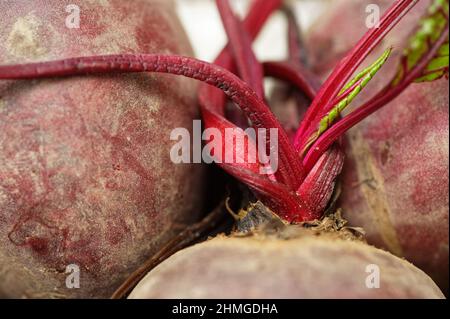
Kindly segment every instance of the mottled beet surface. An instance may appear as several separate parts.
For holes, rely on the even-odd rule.
[[[192,120],[198,116],[195,97],[196,85],[193,80],[161,74],[117,75],[74,77],[62,79],[0,82],[0,267],[0,295],[10,297],[107,297],[140,263],[174,235],[182,224],[191,222],[199,216],[202,178],[200,165],[174,165],[170,160],[170,131],[176,127],[192,128]],[[81,10],[80,29],[66,28],[66,5],[74,3],[68,0],[0,1],[0,58],[3,64],[43,61],[79,56],[125,53],[170,53],[192,55],[188,41],[176,17],[172,2],[164,0],[126,0],[76,1]],[[73,263],[79,265],[81,272],[80,289],[65,289],[66,266]]]
[[[345,217],[354,225],[365,227],[369,242],[389,250],[399,256],[404,257],[429,274],[441,287],[444,291],[448,290],[448,266],[449,164],[449,107],[449,91],[447,78],[430,83],[412,84],[402,95],[360,124],[348,134],[347,160],[344,172],[341,202]],[[374,3],[379,4],[382,12],[392,1],[353,0],[336,2],[323,19],[312,28],[307,41],[311,50],[316,71],[324,75],[365,31],[366,5]],[[402,47],[430,1],[421,1],[415,7],[384,41],[384,45],[394,45],[394,49]],[[368,97],[387,82],[395,70],[401,50],[397,50],[363,94]],[[327,32],[332,27],[340,32]]]
[[[389,253],[360,242],[344,240],[333,237],[305,237],[294,239],[279,239],[249,236],[251,237],[233,238],[219,237],[184,250],[177,253],[151,271],[136,287],[129,298],[290,298],[443,298],[442,293],[432,280],[423,272],[409,263]],[[371,265],[377,265],[380,276],[379,288],[367,288],[376,282],[367,277],[374,271]]]

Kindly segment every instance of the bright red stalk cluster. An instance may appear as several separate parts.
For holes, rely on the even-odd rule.
[[[303,159],[300,152],[311,134],[322,118],[339,99],[338,95],[350,77],[373,49],[417,1],[411,0],[397,0],[383,17],[379,28],[369,30],[366,34],[339,64],[322,87],[319,88],[318,81],[305,65],[306,55],[302,47],[298,28],[292,14],[287,15],[289,23],[288,41],[289,47],[289,60],[281,62],[259,62],[252,50],[251,43],[271,13],[280,6],[282,0],[255,0],[247,17],[242,21],[234,14],[227,0],[216,0],[230,42],[223,50],[213,64],[186,57],[153,54],[143,55],[131,54],[74,58],[58,61],[5,66],[0,66],[0,79],[26,79],[112,72],[159,72],[185,76],[204,82],[199,89],[199,100],[205,127],[223,131],[228,128],[236,128],[236,124],[225,117],[225,95],[242,110],[246,118],[254,128],[278,129],[279,169],[272,175],[260,175],[261,163],[219,163],[222,168],[250,187],[262,201],[284,219],[290,222],[298,222],[319,218],[326,207],[333,191],[335,180],[343,166],[343,153],[335,142],[344,132],[397,95],[412,81],[407,76],[401,86],[385,89],[367,104],[338,122],[316,140]],[[313,101],[300,125],[293,144],[264,101],[263,76],[273,76],[290,83]],[[438,48],[437,43],[422,63],[413,70],[411,78],[420,73]],[[251,144],[256,142],[244,132],[240,131],[246,142]],[[239,157],[245,158],[247,148],[235,150]]]
[[[303,162],[306,168],[312,167],[318,159],[336,140],[352,127],[394,99],[408,87],[423,71],[426,66],[439,50],[442,44],[448,41],[449,31],[447,22],[447,26],[437,42],[433,44],[433,45],[429,51],[413,69],[403,78],[402,82],[393,87],[387,86],[383,89],[371,99],[344,118],[339,121],[322,135],[314,144],[311,148],[309,153],[305,157]]]
[[[417,0],[400,0],[395,2],[382,18],[379,27],[370,29],[361,39],[356,45],[341,61],[336,67],[324,84],[309,108],[297,132],[294,143],[297,150],[302,150],[311,132],[310,129],[315,127],[324,115],[324,110],[328,110],[332,108],[332,103],[351,76],[370,53],[380,42],[384,37],[417,2]]]

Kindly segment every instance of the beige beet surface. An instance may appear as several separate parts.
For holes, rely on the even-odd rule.
[[[219,237],[178,252],[150,272],[135,288],[128,298],[148,298],[444,298],[439,289],[427,275],[406,261],[361,242],[353,242],[323,237],[308,237],[288,240],[268,239],[260,237],[231,238]],[[379,266],[380,288],[370,289],[366,286],[367,277],[371,274],[365,271],[371,269],[369,265]]]

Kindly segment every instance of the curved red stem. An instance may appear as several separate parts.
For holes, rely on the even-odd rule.
[[[421,75],[424,69],[435,55],[438,51],[442,44],[448,41],[448,36],[449,32],[447,23],[445,30],[433,47],[410,72],[403,80],[403,81],[394,87],[390,87],[389,85],[383,89],[370,100],[358,108],[354,111],[337,122],[320,136],[310,149],[303,161],[306,170],[310,169],[317,161],[324,152],[343,134],[352,127],[394,99],[403,92],[405,88],[409,86],[417,77]]]
[[[235,62],[241,78],[254,89],[254,90],[261,99],[264,99],[263,78],[263,73],[261,64],[258,61],[252,49],[252,41],[247,31],[241,25],[241,21],[236,17],[231,8],[228,0],[216,0],[217,6],[219,10],[223,23],[226,32],[229,40],[229,44],[234,57]]]
[[[235,103],[244,111],[254,127],[267,129],[274,128],[278,130],[280,165],[276,175],[291,189],[297,189],[304,177],[302,165],[291,144],[286,133],[277,120],[265,104],[250,87],[236,76],[219,66],[188,57],[169,55],[133,55],[114,55],[74,58],[56,61],[18,65],[0,66],[0,79],[28,79],[59,76],[78,75],[92,73],[129,72],[152,72],[167,73],[189,77],[219,88]]]
[[[269,61],[263,63],[264,72],[266,76],[270,76],[282,80],[286,81],[290,83],[296,87],[299,91],[304,93],[309,99],[313,100],[315,97],[319,88],[318,81],[310,80],[315,78],[313,75],[309,76],[310,74],[308,70],[302,68],[298,65],[294,66],[289,62],[283,62]]]
[[[397,0],[382,17],[379,27],[370,29],[360,40],[357,44],[340,62],[329,77],[313,101],[301,123],[294,140],[294,146],[297,151],[301,151],[308,136],[304,135],[310,127],[315,127],[321,119],[323,110],[330,109],[334,100],[342,88],[359,66],[369,54],[381,41],[384,37],[419,0]]]

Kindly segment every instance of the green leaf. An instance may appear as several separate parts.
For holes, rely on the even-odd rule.
[[[404,51],[398,71],[390,86],[395,86],[402,82],[406,76],[427,54],[427,53],[438,40],[448,26],[449,12],[449,5],[448,0],[434,0],[428,10],[427,15],[422,18],[416,31],[410,39],[408,46]],[[439,49],[436,55],[431,59],[418,77],[413,82],[423,82],[436,80],[448,74],[449,62],[449,44],[447,40]]]
[[[318,129],[311,135],[306,144],[303,152],[306,152],[319,136],[329,128],[342,112],[358,95],[367,85],[370,81],[386,62],[392,51],[392,48],[389,48],[371,65],[359,73],[347,84],[344,87],[340,92],[338,96],[337,102],[333,108],[321,119]]]

